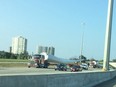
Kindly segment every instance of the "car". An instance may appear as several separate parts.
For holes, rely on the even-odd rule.
[[[79,66],[83,69],[88,70],[88,64],[84,63],[83,63]]]
[[[97,63],[95,67],[96,68],[103,68],[103,64],[101,64]]]
[[[63,64],[59,63],[61,64],[57,64],[55,67],[55,72],[56,70],[63,71],[67,71],[67,65]]]
[[[81,69],[80,65],[74,65],[70,68],[71,72],[82,71],[82,67]]]

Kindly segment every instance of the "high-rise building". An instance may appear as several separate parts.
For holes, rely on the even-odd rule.
[[[49,49],[48,54],[53,55],[55,54],[55,48],[53,47],[49,47]]]
[[[27,51],[27,39],[21,36],[17,36],[19,37],[14,37],[12,40],[12,53],[17,54],[26,53]]]
[[[40,53],[38,54],[42,53],[43,46],[42,48],[42,46],[38,46],[37,48],[37,52],[35,53]]]
[[[46,47],[43,47],[42,52],[44,52],[48,53],[48,47],[44,46]]]
[[[43,52],[47,52],[45,53],[53,55],[55,54],[55,48],[53,47],[42,46],[38,46],[37,49],[37,53],[39,53],[39,54]]]
[[[10,45],[9,50],[9,52],[12,53],[12,47]]]
[[[38,46],[37,49],[37,53],[39,53],[39,54],[43,52],[49,53],[48,52],[48,47],[44,46]]]

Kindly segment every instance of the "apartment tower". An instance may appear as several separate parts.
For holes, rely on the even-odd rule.
[[[53,47],[42,46],[38,46],[37,49],[37,53],[39,54],[43,52],[46,52],[47,54],[54,55],[55,53],[55,48]]]
[[[21,36],[17,36],[19,37],[14,37],[12,40],[12,53],[17,54],[26,53],[27,51],[27,39]]]

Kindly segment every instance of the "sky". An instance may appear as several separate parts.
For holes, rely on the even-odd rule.
[[[102,60],[104,55],[105,34],[106,30],[107,13],[108,5],[108,0],[1,0],[0,3],[0,50],[3,51],[9,51],[9,47],[11,46],[12,40],[13,37],[22,36],[28,39],[27,49],[30,54],[33,52],[34,54],[36,51],[36,47],[39,45],[46,46],[50,47],[51,46],[55,47],[55,56],[64,58],[68,58],[77,56],[77,58],[80,54],[81,49],[82,45],[82,36],[84,32],[83,41],[83,46],[82,55],[84,55],[88,59],[92,58],[100,60]],[[114,0],[113,18],[112,29],[111,46],[111,50],[110,59],[115,59],[116,57],[116,44],[115,36],[116,32],[116,1]]]

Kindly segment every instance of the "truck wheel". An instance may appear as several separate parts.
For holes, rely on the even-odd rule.
[[[30,68],[30,66],[27,67]]]

